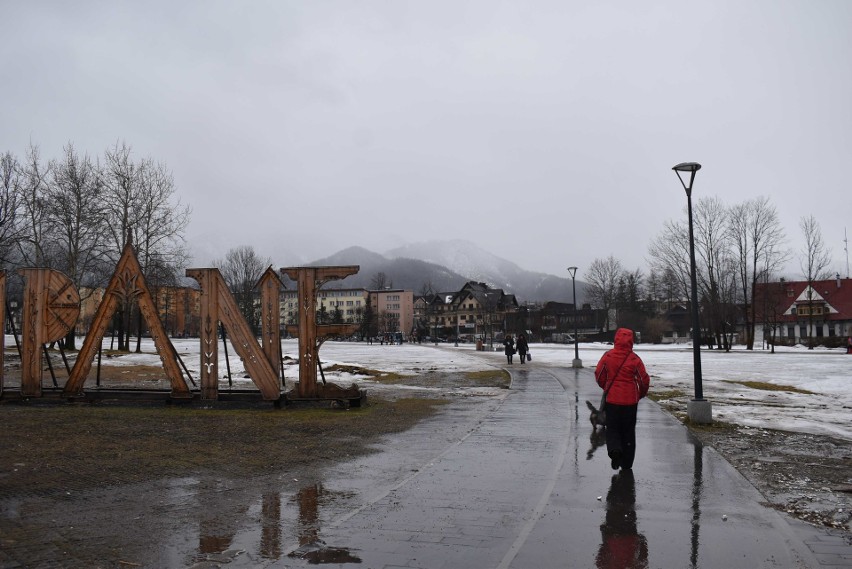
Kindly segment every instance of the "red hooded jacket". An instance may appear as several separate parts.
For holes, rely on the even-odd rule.
[[[595,372],[595,377],[599,386],[604,389],[609,388],[606,399],[608,403],[619,405],[636,405],[640,399],[646,396],[650,386],[650,378],[640,357],[633,352],[633,331],[625,328],[619,328],[615,333],[614,347],[603,355],[597,365]]]

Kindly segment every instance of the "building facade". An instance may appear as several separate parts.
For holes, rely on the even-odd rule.
[[[838,274],[835,279],[815,281],[810,284],[806,281],[783,281],[758,284],[754,297],[756,318],[756,330],[763,330],[763,341],[779,340],[784,343],[811,343],[831,345],[837,343],[845,346],[845,339],[852,336],[852,279],[841,279]]]

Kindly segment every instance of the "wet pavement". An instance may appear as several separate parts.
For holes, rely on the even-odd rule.
[[[687,429],[648,400],[639,405],[637,457],[632,474],[612,471],[601,439],[593,437],[584,400],[598,401],[599,395],[590,370],[529,367],[513,366],[513,389],[507,397],[474,428],[427,463],[360,506],[327,523],[318,531],[315,542],[288,549],[291,558],[269,566],[296,567],[319,563],[342,567],[356,563],[372,568],[413,568],[489,567],[498,568],[603,567],[783,568],[852,566],[852,548],[842,539],[789,519],[761,504],[762,496],[720,456],[691,437]],[[333,555],[346,555],[345,563]]]
[[[593,436],[584,400],[598,401],[600,393],[589,370],[514,364],[512,388],[502,397],[464,397],[406,432],[384,438],[374,454],[339,462],[327,469],[303,469],[238,480],[215,475],[157,480],[115,489],[73,488],[61,496],[24,496],[0,501],[0,567],[265,567],[274,568],[315,566],[376,568],[558,568],[574,567],[809,568],[852,567],[852,549],[844,538],[791,519],[764,505],[761,495],[720,456],[694,439],[686,428],[652,402],[643,400],[639,408],[636,461],[631,475],[612,471],[601,438]]]

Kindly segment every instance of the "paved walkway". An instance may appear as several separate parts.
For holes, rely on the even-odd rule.
[[[711,448],[703,448],[684,427],[648,400],[640,403],[637,458],[632,476],[612,472],[601,440],[592,437],[585,401],[600,399],[590,369],[553,368],[513,365],[513,388],[510,394],[472,429],[426,463],[357,508],[322,526],[315,543],[288,550],[305,558],[284,557],[269,567],[298,567],[316,563],[384,569],[407,568],[541,568],[592,567],[815,568],[852,566],[852,548],[818,529],[791,523],[774,510],[763,506],[760,494]]]

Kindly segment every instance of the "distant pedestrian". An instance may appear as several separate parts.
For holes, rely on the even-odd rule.
[[[524,364],[526,360],[526,355],[529,350],[527,341],[523,333],[519,334],[516,343],[516,349],[518,354],[520,358],[521,363]]]
[[[848,354],[852,354],[852,337],[849,337],[847,343],[846,353]]]
[[[640,357],[633,352],[633,331],[626,328],[619,328],[615,333],[614,348],[606,352],[598,362],[595,372],[595,377],[598,384],[606,393],[606,437],[607,449],[613,469],[631,469],[635,458],[636,443],[635,432],[638,402],[647,395],[650,385],[650,378]]]
[[[511,335],[507,335],[505,338],[503,343],[504,347],[504,352],[507,358],[508,365],[513,363],[513,356],[515,352],[515,344],[513,339]]]

